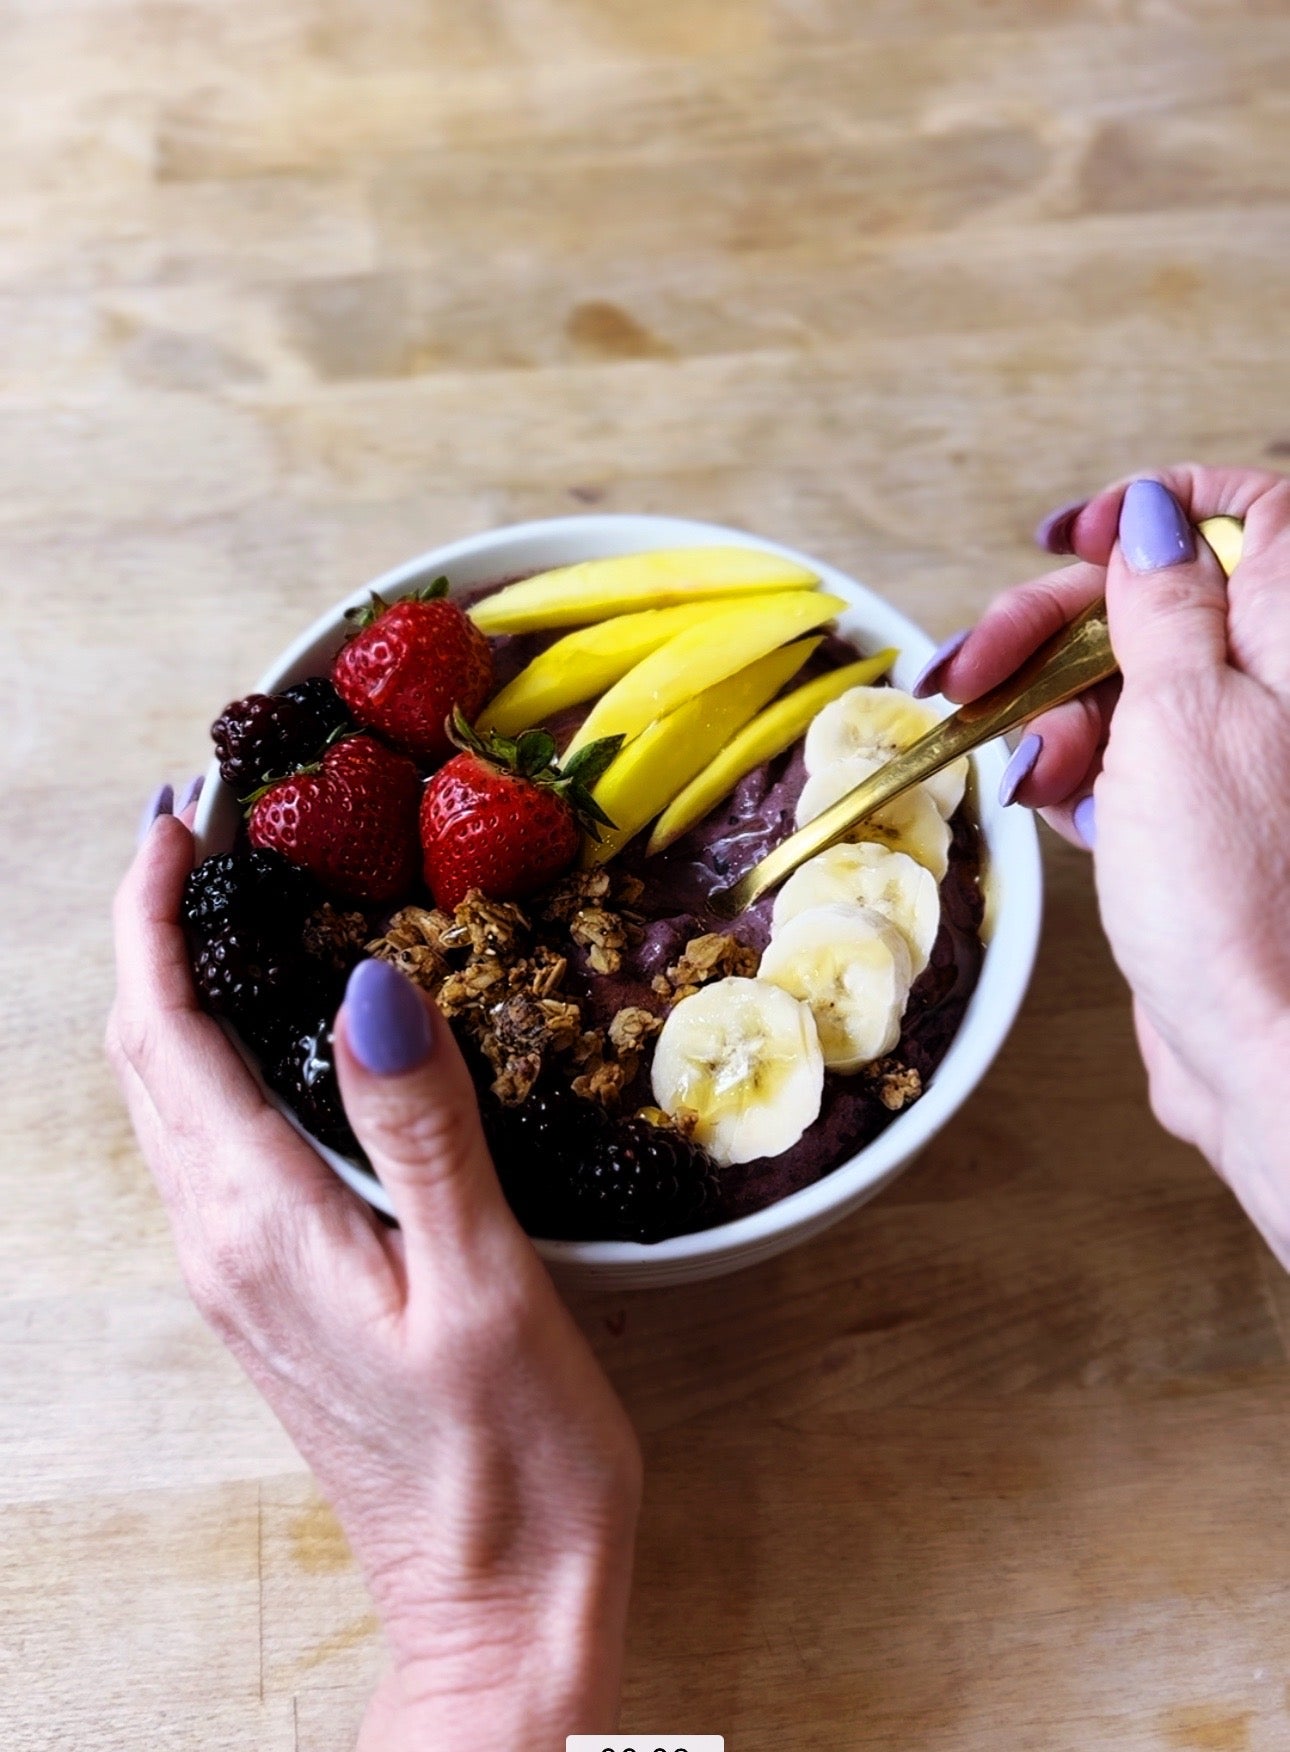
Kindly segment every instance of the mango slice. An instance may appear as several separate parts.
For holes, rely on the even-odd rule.
[[[728,678],[780,646],[825,623],[847,606],[841,598],[800,590],[746,599],[703,622],[679,633],[631,669],[598,701],[564,752],[566,757],[587,743],[614,733],[633,738],[698,694]]]
[[[597,842],[585,841],[583,863],[592,865],[603,864],[656,815],[698,771],[708,764],[733,734],[766,704],[803,664],[820,642],[818,638],[801,640],[775,650],[689,700],[648,727],[622,750],[593,791],[594,799],[616,825]]]
[[[604,692],[643,659],[678,633],[722,613],[724,605],[705,600],[671,607],[623,615],[568,634],[543,651],[485,706],[475,727],[511,737],[558,712]]]
[[[596,622],[634,610],[663,607],[732,593],[765,593],[818,588],[820,580],[814,573],[779,555],[737,545],[658,550],[589,561],[543,573],[500,590],[468,610],[476,625],[487,634],[520,633]]]
[[[892,647],[818,677],[767,707],[735,734],[706,768],[699,772],[673,800],[656,822],[646,849],[650,856],[672,844],[721,802],[748,772],[784,751],[805,732],[818,711],[852,687],[872,683],[886,671],[899,653]]]

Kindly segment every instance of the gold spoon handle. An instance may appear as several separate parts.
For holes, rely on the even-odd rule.
[[[1099,599],[1044,643],[1016,672],[984,696],[961,707],[769,853],[733,885],[711,896],[712,911],[732,919],[784,880],[806,860],[837,842],[861,821],[966,754],[1036,716],[1084,692],[1118,671],[1108,633],[1105,602]],[[1239,526],[1233,518],[1215,518],[1198,525],[1229,577],[1239,557]]]

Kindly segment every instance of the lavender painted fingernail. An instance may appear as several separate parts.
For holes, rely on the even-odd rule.
[[[1074,808],[1072,818],[1076,830],[1086,847],[1092,849],[1096,843],[1095,798],[1090,795],[1081,800]]]
[[[199,800],[202,791],[204,780],[203,775],[199,774],[190,780],[175,811],[180,814]]]
[[[1031,732],[1026,734],[1019,743],[1008,762],[999,785],[999,802],[1006,807],[1013,803],[1020,786],[1033,770],[1043,747],[1043,739],[1039,734]]]
[[[379,1076],[401,1075],[415,1069],[429,1058],[433,1043],[431,1021],[418,988],[388,962],[371,959],[360,962],[350,975],[345,998],[346,1035],[354,1055],[367,1070]]]
[[[1068,555],[1074,552],[1073,541],[1073,525],[1087,504],[1088,500],[1079,500],[1062,505],[1050,513],[1039,523],[1034,532],[1034,542],[1042,549],[1054,555]]]
[[[972,629],[968,628],[953,634],[940,644],[914,680],[910,692],[917,698],[925,698],[939,691],[937,684],[939,673],[965,643]]]
[[[138,837],[140,843],[147,834],[153,823],[159,816],[173,813],[174,805],[174,788],[168,783],[163,783],[156,788],[145,805],[139,822]]]
[[[1195,557],[1195,537],[1191,525],[1174,495],[1161,482],[1145,479],[1132,482],[1124,493],[1119,520],[1119,542],[1122,554],[1132,570],[1138,573],[1147,573],[1190,561]]]

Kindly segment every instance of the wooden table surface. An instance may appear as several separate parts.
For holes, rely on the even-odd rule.
[[[147,790],[204,762],[206,723],[310,617],[361,580],[427,546],[500,522],[592,508],[673,512],[737,523],[818,552],[874,584],[938,634],[967,622],[1000,586],[1040,569],[1027,535],[1042,512],[1123,472],[1191,454],[1250,465],[1290,456],[1290,7],[1263,0],[461,0],[1,0],[0,393],[2,1030],[0,1300],[0,1743],[81,1752],[342,1752],[381,1660],[380,1637],[342,1541],[288,1441],[184,1299],[161,1214],[99,1055],[111,975],[105,909]],[[1289,1288],[1219,1182],[1150,1119],[1122,987],[1099,936],[1087,861],[1048,837],[1045,945],[1025,1015],[975,1100],[894,1190],[816,1243],[743,1276],[683,1290],[584,1301],[585,1322],[642,1429],[649,1465],[624,1720],[630,1728],[725,1732],[730,1750],[1269,1752],[1290,1746]]]

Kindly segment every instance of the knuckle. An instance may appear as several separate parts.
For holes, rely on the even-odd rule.
[[[1032,612],[1037,586],[1033,581],[1008,587],[993,597],[980,624],[997,620],[1001,624],[1011,627],[1020,623]]]
[[[108,1026],[109,1056],[115,1055],[113,1062],[121,1068],[133,1069],[145,1082],[154,1054],[154,1036],[150,1025],[138,1014],[116,1010]]]
[[[1272,535],[1277,536],[1290,529],[1290,477],[1278,477],[1262,496],[1260,510],[1264,513]]]
[[[217,1232],[207,1255],[207,1264],[213,1276],[222,1287],[223,1294],[236,1304],[247,1303],[259,1295],[267,1275],[264,1251],[257,1238],[241,1227],[230,1226]]]
[[[360,1122],[355,1128],[367,1144],[394,1165],[411,1169],[450,1168],[467,1158],[479,1145],[481,1137],[477,1112],[473,1105],[457,1099],[435,1102],[383,1104],[372,1112],[365,1126]]]
[[[221,1330],[222,1323],[231,1308],[231,1302],[215,1258],[205,1247],[190,1243],[179,1248],[180,1269],[191,1300],[207,1323],[217,1330]]]
[[[206,1324],[222,1337],[227,1338],[237,1329],[232,1304],[217,1274],[207,1261],[189,1259],[181,1267],[190,1298]]]
[[[1141,592],[1144,605],[1157,625],[1171,623],[1181,616],[1189,618],[1194,614],[1198,599],[1197,583],[1187,567],[1171,566],[1152,575],[1150,582],[1149,599],[1146,591]]]
[[[1069,617],[1060,594],[1047,580],[1038,580],[1020,586],[1002,595],[992,607],[991,613],[1015,640],[1028,646],[1036,644],[1048,636]]]
[[[223,1335],[241,1328],[262,1301],[271,1272],[271,1253],[264,1234],[253,1228],[244,1216],[226,1209],[203,1213],[200,1230],[190,1230],[180,1253],[181,1268],[192,1299],[207,1322]]]

